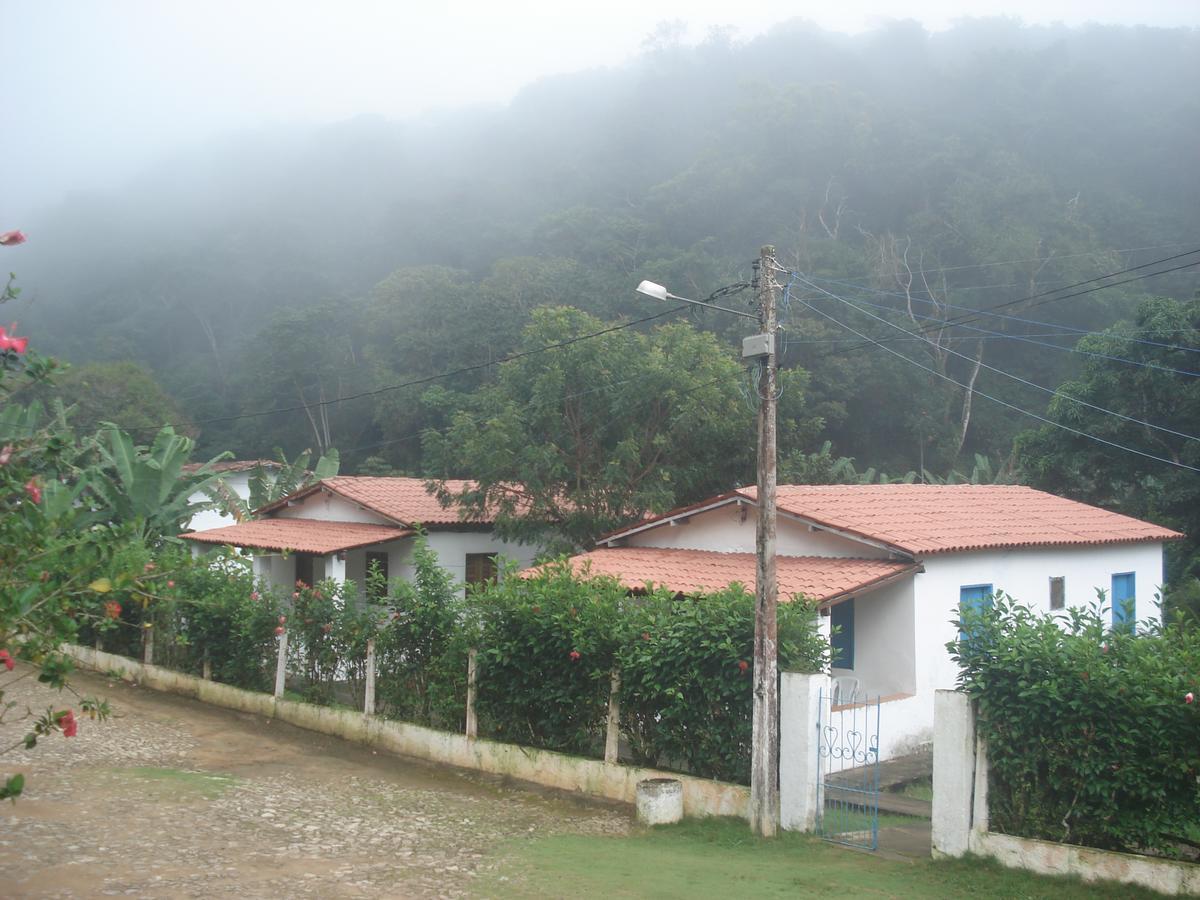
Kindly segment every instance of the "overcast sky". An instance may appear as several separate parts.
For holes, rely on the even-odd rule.
[[[215,134],[276,123],[332,121],[367,112],[401,117],[439,108],[507,102],[521,86],[541,76],[621,63],[635,54],[657,23],[679,19],[689,24],[689,39],[701,39],[713,26],[731,26],[738,38],[749,38],[786,19],[802,16],[830,30],[857,33],[894,18],[916,18],[932,31],[946,28],[961,16],[1011,15],[1031,24],[1063,21],[1200,27],[1199,0],[1009,0],[1003,3],[968,0],[913,0],[907,3],[782,0],[610,0],[575,4],[567,0],[403,2],[399,0],[103,0],[0,0],[0,59],[4,68],[4,166],[0,167],[0,230],[17,226],[32,207],[53,203],[68,189],[114,186],[155,157]]]

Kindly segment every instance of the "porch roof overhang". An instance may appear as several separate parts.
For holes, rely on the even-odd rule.
[[[263,550],[301,552],[323,555],[400,539],[415,534],[413,529],[375,524],[292,518],[268,518],[180,535],[184,539],[212,545],[227,545]]]
[[[620,548],[602,548],[572,557],[568,561],[576,572],[616,577],[627,589],[636,590],[651,584],[682,594],[712,593],[737,582],[753,593],[756,582],[756,554],[648,547]],[[777,579],[780,598],[785,601],[798,594],[827,606],[908,577],[923,570],[921,564],[906,560],[781,555],[776,557]],[[539,567],[521,573],[525,578],[537,572]]]

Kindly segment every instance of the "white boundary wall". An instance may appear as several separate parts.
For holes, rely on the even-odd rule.
[[[634,805],[638,781],[657,778],[677,779],[683,786],[683,813],[689,817],[718,816],[748,817],[749,789],[744,786],[658,770],[609,763],[534,748],[479,739],[367,715],[359,712],[279,699],[269,694],[249,691],[135,661],[125,657],[74,645],[64,645],[61,649],[83,667],[160,691],[191,697],[213,705],[278,719],[305,729],[375,747],[396,754],[512,778],[560,790],[575,792]]]
[[[988,771],[986,748],[977,738],[974,712],[969,698],[961,692],[938,690],[936,696],[932,826],[932,853],[934,857],[959,857],[969,853],[994,858],[1007,867],[1024,869],[1046,875],[1075,875],[1086,881],[1109,881],[1142,886],[1170,895],[1200,895],[1200,865],[993,833],[988,830],[987,795]]]

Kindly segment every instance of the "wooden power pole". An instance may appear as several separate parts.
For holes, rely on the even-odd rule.
[[[756,538],[756,581],[751,789],[749,810],[752,831],[764,837],[775,837],[780,815],[778,778],[779,766],[779,698],[777,652],[776,503],[776,402],[778,393],[776,348],[777,320],[774,246],[763,246],[757,268],[757,285],[759,317],[766,352],[760,359],[757,478],[758,516]]]

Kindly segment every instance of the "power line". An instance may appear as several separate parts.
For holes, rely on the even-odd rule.
[[[858,331],[800,298],[794,299],[821,316],[828,319],[861,339],[865,342],[863,346],[875,346],[927,372],[1007,408],[1041,422],[1107,446],[1171,466],[1199,473],[1200,468],[1158,456],[1073,428],[1040,415],[976,389],[970,388],[953,378],[906,356],[878,341]]]
[[[1191,377],[1200,377],[1200,372],[1131,359],[1073,347],[1063,346],[1035,339],[1040,335],[1021,335],[997,332],[966,324],[958,326],[980,334],[969,336],[940,336],[938,342],[953,340],[970,340],[1001,339],[1018,341],[1066,352],[1090,356],[1138,367]],[[912,337],[888,339],[888,343],[900,340],[914,340],[929,341],[924,331],[911,332],[901,328]],[[892,307],[886,305],[873,303],[857,298],[857,303],[891,312],[899,312]],[[1088,334],[1122,340],[1130,340],[1122,335],[1089,332]],[[943,321],[933,316],[929,316],[913,313],[914,317],[929,321]],[[1071,337],[1064,334],[1042,335],[1042,337]],[[822,291],[817,285],[812,284],[813,290]]]
[[[1044,292],[984,308],[973,314],[965,314],[957,318],[945,320],[936,325],[920,329],[918,333],[922,334],[978,320],[979,316],[998,309],[1009,307],[1039,298],[1046,297],[1037,306],[1085,295],[1104,289],[1115,287],[1200,264],[1200,260],[1194,260],[1187,263],[1158,271],[1146,273],[1121,281],[1102,284],[1085,290],[1058,296],[1045,296],[1058,291]],[[1057,290],[1064,290],[1167,262],[1186,256],[1200,253],[1200,247],[1188,252],[1104,275]],[[874,346],[870,341],[844,351],[848,353]]]
[[[945,346],[945,351],[988,370],[1053,396],[1062,398],[1094,410],[1126,421],[1192,441],[1200,441],[1199,437],[1158,425],[1099,406],[1057,390],[1048,388],[973,358]],[[803,282],[815,289],[871,318],[909,335],[914,334],[906,329],[857,306],[851,302],[807,282]],[[937,346],[933,341],[923,338],[930,346]]]
[[[910,297],[903,293],[878,289],[839,280],[809,276],[815,281],[849,287],[861,292],[896,297],[925,304],[945,307],[951,309],[962,310],[966,313],[979,313],[999,319],[1059,329],[1064,332],[1064,336],[1109,336],[1104,333],[1022,317],[992,312],[986,309],[978,310],[930,298]],[[1196,348],[1137,338],[1123,338],[1131,342],[1192,353],[1200,353],[1200,348]],[[928,317],[936,321],[943,321],[932,317]]]

